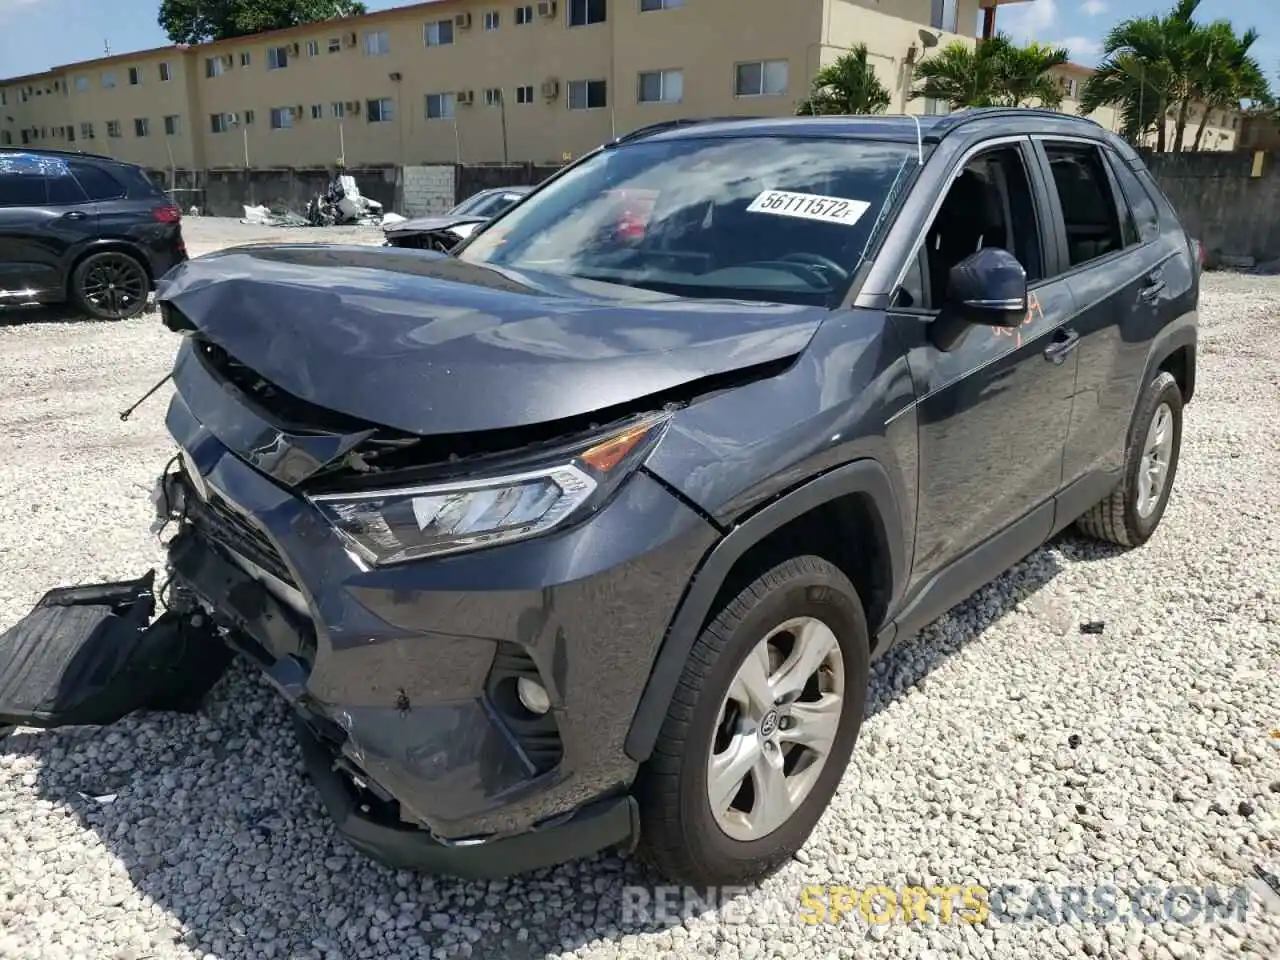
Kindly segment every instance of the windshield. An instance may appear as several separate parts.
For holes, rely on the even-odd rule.
[[[464,201],[451,210],[450,214],[493,218],[512,205],[520,198],[522,194],[506,191],[491,193],[480,193]]]
[[[635,142],[603,150],[558,178],[480,233],[456,255],[463,261],[622,284],[692,297],[741,299],[794,304],[835,306],[842,299],[863,256],[874,226],[905,163],[915,161],[914,145],[841,139],[759,137]]]

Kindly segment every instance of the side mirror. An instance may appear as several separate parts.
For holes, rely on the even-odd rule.
[[[992,247],[980,249],[951,268],[948,278],[947,303],[949,311],[968,323],[1000,327],[1017,327],[1024,321],[1028,303],[1027,279],[1025,269],[1015,257],[1004,249]]]

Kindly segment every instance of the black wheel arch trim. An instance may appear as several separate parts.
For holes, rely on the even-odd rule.
[[[807,481],[740,521],[710,549],[696,570],[670,622],[633,717],[623,749],[632,760],[642,763],[650,757],[690,652],[720,590],[737,561],[754,545],[792,520],[830,501],[854,493],[871,497],[883,528],[889,553],[891,593],[890,614],[906,581],[906,550],[897,497],[888,473],[880,463],[871,459],[860,459],[833,469]]]
[[[1198,341],[1198,312],[1185,313],[1159,331],[1150,343],[1144,375],[1139,386],[1139,393],[1145,389],[1162,365],[1180,349],[1187,348],[1187,362],[1185,367],[1184,406],[1190,402],[1194,393],[1196,380],[1196,357]]]

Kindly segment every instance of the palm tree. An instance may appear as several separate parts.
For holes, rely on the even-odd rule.
[[[1121,112],[1122,132],[1132,140],[1141,141],[1154,125],[1157,151],[1166,149],[1166,122],[1171,115],[1174,120],[1173,151],[1182,150],[1193,104],[1223,107],[1238,106],[1241,99],[1269,100],[1268,86],[1260,68],[1248,52],[1258,36],[1252,29],[1238,38],[1229,22],[1219,21],[1205,27],[1192,19],[1202,0],[1179,0],[1164,16],[1150,16],[1124,20],[1111,30],[1104,44],[1105,57],[1083,91],[1082,108],[1088,113],[1104,105],[1116,105]],[[1194,142],[1198,148],[1208,119],[1205,109]]]
[[[868,51],[865,44],[860,44],[819,71],[814,77],[811,95],[797,109],[797,114],[882,114],[891,102],[890,92],[880,81],[868,59]]]
[[[914,77],[921,84],[910,93],[910,99],[925,98],[947,102],[952,109],[995,106],[999,81],[999,65],[996,59],[988,54],[993,40],[987,40],[973,47],[957,41],[942,48],[932,56],[924,59],[916,66]]]
[[[1036,102],[1047,108],[1057,108],[1063,99],[1062,87],[1048,72],[1054,68],[1070,62],[1067,48],[1035,43],[1020,48],[1000,35],[992,39],[982,42],[981,46],[986,47],[991,44],[998,44],[994,51],[999,64],[999,88],[997,101],[1006,106],[1027,106]]]
[[[1202,111],[1193,142],[1193,150],[1200,150],[1211,109],[1239,109],[1242,101],[1249,100],[1258,105],[1271,102],[1269,84],[1259,64],[1248,52],[1260,35],[1252,28],[1237,37],[1230,21],[1218,20],[1203,30],[1199,37],[1200,51],[1190,83],[1191,92],[1201,105]]]
[[[944,100],[954,109],[988,106],[1026,106],[1037,102],[1052,109],[1062,102],[1062,90],[1048,71],[1069,61],[1068,50],[1034,43],[1020,48],[1005,34],[998,34],[971,47],[959,42],[954,42],[920,63],[914,73],[921,85],[912,91],[911,97]]]

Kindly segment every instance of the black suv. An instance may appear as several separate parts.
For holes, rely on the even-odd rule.
[[[181,210],[156,187],[140,167],[101,156],[24,148],[0,150],[0,305],[73,302],[77,308],[98,319],[120,320],[144,311],[154,282],[187,257],[181,230]]]
[[[1088,535],[1129,547],[1144,543],[1162,520],[1178,461],[1183,409],[1194,391],[1199,273],[1196,249],[1136,152],[1093,122],[1052,113],[990,109],[931,118],[806,118],[657,126],[623,137],[563,170],[452,253],[303,244],[245,247],[195,259],[174,272],[158,293],[164,323],[182,335],[167,426],[181,450],[157,484],[158,523],[169,525],[166,613],[150,627],[153,579],[51,592],[0,648],[0,723],[107,722],[133,708],[193,707],[224,666],[223,640],[254,661],[293,707],[308,768],[340,828],[355,846],[388,863],[466,875],[504,874],[635,843],[669,876],[697,884],[740,883],[766,875],[802,845],[838,785],[862,723],[870,663],[1073,523]]]

